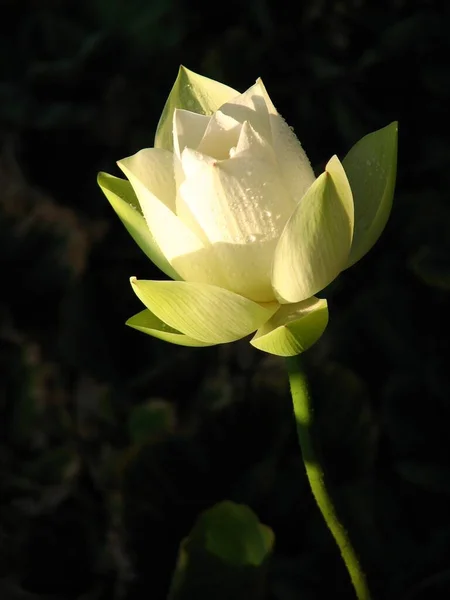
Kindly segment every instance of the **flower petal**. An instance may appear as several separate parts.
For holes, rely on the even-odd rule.
[[[196,149],[200,152],[220,160],[229,158],[230,154],[230,149],[237,144],[242,126],[240,123],[231,117],[224,114],[220,110],[215,112],[210,121],[203,137]]]
[[[204,115],[210,115],[217,110],[220,106],[240,94],[235,90],[218,82],[195,73],[181,66],[177,78],[164,107],[157,129],[155,137],[155,147],[173,150],[173,114],[176,108],[184,109]]]
[[[243,127],[243,134],[247,136],[254,150],[249,156],[243,151],[224,161],[218,161],[188,149],[183,152],[182,163],[186,178],[180,188],[177,211],[184,220],[186,214],[196,221],[213,248],[222,272],[221,286],[259,302],[273,301],[274,297],[271,281],[271,270],[274,251],[279,237],[294,208],[293,202],[283,186],[269,145],[267,149],[267,160],[263,160],[265,140],[259,136],[247,121]]]
[[[274,150],[279,162],[280,168],[283,174],[283,178],[289,191],[296,202],[300,200],[310,186],[315,181],[315,176],[310,164],[309,160],[294,132],[276,110],[265,88],[261,79],[258,80],[268,108],[271,131]]]
[[[276,303],[263,306],[227,290],[211,285],[197,283],[158,281],[148,281],[131,278],[131,284],[136,294],[149,310],[165,323],[180,332],[196,340],[210,344],[217,344],[231,342],[246,336],[254,331],[272,316],[278,307]]]
[[[274,167],[278,170],[278,166],[277,159],[270,141],[263,136],[257,133],[249,121],[245,121],[242,126],[236,148],[232,150],[230,158],[236,157],[261,160],[266,162]],[[289,196],[289,203],[293,206],[292,200]]]
[[[269,119],[269,111],[264,96],[264,91],[259,81],[258,81],[245,92],[237,96],[220,107],[220,111],[224,114],[234,119],[238,122],[242,124],[247,121],[251,124],[254,130],[260,135],[264,136],[267,141],[271,142],[271,131]]]
[[[299,303],[284,305],[258,330],[250,342],[255,347],[266,352],[280,356],[293,356],[301,353],[306,350],[316,342],[324,332],[328,322],[328,310],[326,300],[313,297]]]
[[[196,149],[204,135],[210,121],[211,117],[205,115],[194,113],[190,111],[179,109],[175,109],[173,117],[173,141],[174,153],[180,158],[181,154],[185,147]]]
[[[369,251],[381,234],[387,222],[391,209],[395,186],[397,158],[397,137],[398,125],[396,121],[389,125],[364,137],[355,144],[344,159],[343,163],[353,194],[355,209],[355,223],[353,240],[347,268],[353,265]]]
[[[353,229],[353,204],[351,190],[343,168],[338,158],[334,156],[329,161],[324,172],[308,190],[298,205],[281,236],[275,252],[272,283],[278,299],[283,303],[299,302],[305,300],[324,288],[338,275],[345,266],[351,246]]]
[[[167,325],[157,317],[150,311],[147,309],[140,312],[127,320],[126,325],[147,334],[164,341],[179,345],[193,347],[200,347],[211,346],[212,344],[199,341],[183,334]]]
[[[173,279],[179,279],[178,274],[168,262],[150,231],[142,214],[140,206],[132,187],[129,182],[105,173],[99,173],[97,181],[103,192],[128,231],[135,241],[143,251],[160,270]]]
[[[171,210],[175,211],[175,200],[176,196],[173,157],[172,153],[165,150],[152,148],[146,148],[129,157],[124,158],[117,163],[119,167],[130,181],[134,188],[139,201],[139,189],[147,189]]]
[[[117,163],[130,181],[134,189],[149,229],[155,241],[165,258],[179,275],[178,279],[206,282],[214,284],[221,281],[220,275],[210,244],[204,244],[187,225],[178,218],[169,205],[173,203],[170,195],[175,188],[173,181],[164,186],[169,178],[169,174],[173,172],[172,162],[168,163],[168,157],[174,158],[172,154],[164,150],[158,149],[147,149]],[[166,196],[166,204],[152,190]],[[171,191],[166,194],[168,187]]]

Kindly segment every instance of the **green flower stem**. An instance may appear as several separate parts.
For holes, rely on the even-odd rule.
[[[315,452],[311,435],[311,429],[313,422],[313,408],[306,375],[298,356],[287,358],[287,366],[297,428],[297,432],[306,472],[312,492],[323,517],[331,532],[338,546],[354,587],[358,600],[370,600],[370,595],[366,579],[360,565],[358,557],[350,541],[347,531],[338,518],[334,504],[326,485],[324,471]]]

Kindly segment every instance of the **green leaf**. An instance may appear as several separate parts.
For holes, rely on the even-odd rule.
[[[202,347],[214,345],[213,344],[200,341],[188,336],[169,326],[158,318],[149,310],[144,310],[127,320],[126,325],[147,334],[164,341],[179,345],[193,347]]]
[[[273,548],[274,536],[271,529],[261,524],[255,514],[246,506],[224,501],[201,514],[189,536],[182,542],[168,600],[183,600],[189,598],[223,600],[257,600],[266,597],[266,574],[267,562]]]
[[[293,356],[301,353],[306,350],[318,340],[324,332],[328,322],[328,310],[326,300],[314,297],[299,303],[281,306],[277,312],[257,331],[250,343],[257,348],[266,352],[280,356]]]
[[[171,278],[179,279],[179,276],[163,255],[159,247],[149,229],[143,216],[137,199],[130,182],[102,172],[98,174],[97,182],[114,210],[121,220],[130,234],[141,249],[160,270]]]
[[[363,257],[375,243],[381,234],[387,222],[391,210],[396,178],[397,156],[397,142],[398,122],[393,123],[364,137],[355,144],[344,159],[343,164],[352,190],[355,210],[355,223],[353,241],[347,267],[351,266]]]
[[[218,82],[195,73],[181,66],[177,78],[164,107],[157,129],[155,137],[155,147],[173,151],[173,115],[176,108],[183,109],[206,115],[210,115],[217,110],[224,104],[239,94],[236,90]]]
[[[192,338],[208,344],[217,344],[231,342],[246,336],[254,331],[272,316],[278,305],[274,303],[262,305],[227,290],[208,284],[189,282],[139,280],[131,278],[132,287],[139,299],[144,303],[147,308],[166,324]]]
[[[282,303],[296,303],[308,299],[331,283],[346,265],[352,241],[353,227],[353,206],[352,193],[344,170],[338,158],[334,156],[329,161],[324,172],[310,187],[297,206],[285,227],[277,245],[274,258],[272,281],[275,292]]]

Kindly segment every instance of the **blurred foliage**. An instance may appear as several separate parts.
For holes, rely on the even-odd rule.
[[[244,342],[205,350],[180,349],[127,329],[122,323],[140,308],[128,284],[128,276],[160,276],[126,234],[96,185],[97,170],[113,171],[116,160],[152,143],[157,120],[180,63],[243,91],[261,75],[277,107],[296,131],[318,171],[334,152],[341,156],[364,134],[397,119],[400,123],[398,187],[391,219],[376,249],[327,289],[331,318],[325,337],[306,354],[317,406],[317,434],[339,505],[362,557],[376,599],[417,600],[450,597],[450,466],[449,335],[446,315],[449,305],[450,141],[445,126],[450,98],[449,6],[437,0],[315,0],[293,3],[258,0],[214,6],[201,0],[0,0],[0,250],[2,277],[0,304],[0,599],[5,600],[135,600],[166,599],[180,544],[203,511],[224,499],[248,505],[275,533],[276,543],[267,576],[267,598],[273,600],[353,598],[341,560],[314,504],[303,474],[282,361],[258,353]]]
[[[246,506],[224,501],[203,512],[198,519],[188,537],[181,543],[175,572],[169,595],[169,600],[180,600],[194,598],[217,598],[217,600],[226,600],[230,598],[248,600],[261,600],[267,597],[267,587],[266,580],[268,559],[273,548],[274,536],[271,529],[261,524],[255,514]]]

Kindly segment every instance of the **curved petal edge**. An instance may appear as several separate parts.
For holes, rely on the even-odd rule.
[[[210,115],[231,99],[239,95],[239,92],[219,82],[193,72],[186,68],[181,66],[176,80],[169,95],[160,118],[155,136],[155,148],[162,148],[173,151],[173,115],[176,108],[188,110],[199,114]]]
[[[328,323],[328,309],[326,300],[313,297],[302,302],[290,305],[282,305],[269,321],[260,328],[250,342],[254,347],[271,354],[285,357],[298,355],[312,346],[321,336],[325,330]]]
[[[355,225],[352,246],[346,268],[351,266],[362,258],[371,248],[379,238],[387,223],[391,210],[395,187],[397,165],[398,123],[394,122],[389,125],[365,136],[354,145],[344,159],[343,163],[353,194],[355,210]]]
[[[179,279],[179,275],[166,259],[150,230],[143,215],[138,201],[132,186],[130,182],[103,172],[100,172],[97,177],[97,182],[114,210],[121,220],[127,230],[141,249],[162,272],[174,279]]]
[[[132,276],[130,282],[135,293],[145,306],[164,323],[170,327],[196,340],[210,344],[218,344],[231,342],[244,337],[253,332],[266,322],[276,311],[278,307],[277,303],[259,304],[244,297],[219,287],[208,284],[178,281],[158,281],[138,280]]]
[[[272,284],[279,302],[286,304],[300,302],[309,298],[323,289],[336,278],[346,265],[351,247],[354,222],[354,211],[352,194],[346,174],[337,156],[333,156],[326,165],[326,169],[310,187],[298,204],[279,239],[275,252],[272,275]]]
[[[199,341],[183,334],[175,329],[168,326],[149,310],[145,309],[130,318],[126,321],[126,325],[130,327],[159,339],[173,344],[191,347],[204,347],[214,345],[209,343]]]

